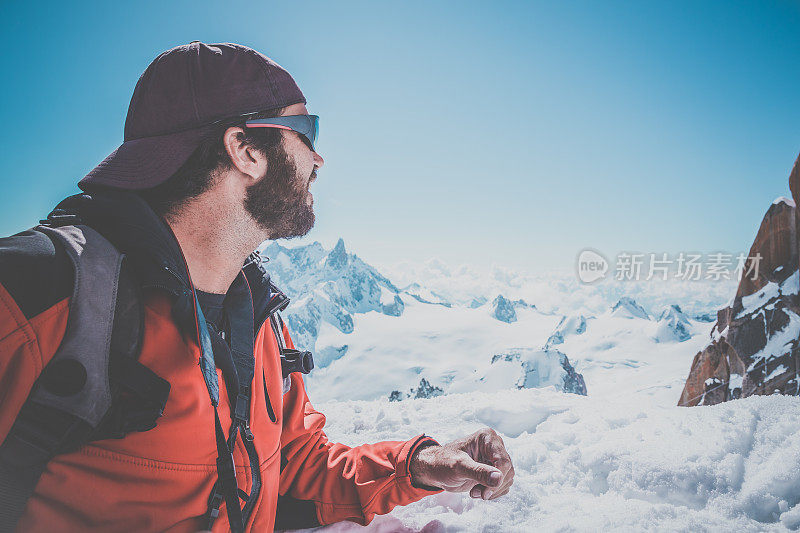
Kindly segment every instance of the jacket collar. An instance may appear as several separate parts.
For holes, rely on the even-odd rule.
[[[188,271],[185,260],[177,240],[169,227],[139,195],[129,191],[110,189],[90,194],[79,194],[65,198],[48,216],[48,220],[65,216],[75,216],[79,222],[90,226],[99,232],[127,256],[142,287],[154,286],[162,288],[176,296],[191,290]]]
[[[66,223],[85,223],[99,232],[126,255],[142,288],[155,287],[165,290],[175,297],[173,310],[178,320],[194,330],[193,294],[187,266],[179,244],[171,229],[161,217],[136,193],[118,189],[105,189],[99,191],[74,195],[62,200],[48,216],[49,221],[73,219]],[[271,281],[257,252],[253,252],[244,265],[243,271],[252,292],[256,333],[270,314],[287,306],[290,301]]]

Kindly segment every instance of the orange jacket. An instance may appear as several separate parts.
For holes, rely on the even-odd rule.
[[[144,336],[139,361],[172,384],[164,414],[152,430],[88,444],[73,453],[59,456],[49,463],[18,525],[17,531],[196,531],[202,529],[208,498],[217,477],[214,411],[198,364],[201,353],[194,336],[182,331],[173,318],[173,296],[156,287],[144,291]],[[323,429],[325,417],[310,404],[301,377],[292,373],[290,390],[283,395],[278,344],[268,321],[261,326],[255,338],[255,367],[249,418],[259,461],[262,486],[246,527],[251,531],[272,531],[279,494],[307,502],[305,509],[313,509],[320,525],[349,519],[365,525],[377,514],[388,513],[394,506],[409,504],[433,492],[412,486],[407,463],[415,448],[431,439],[421,435],[409,441],[385,442],[352,448],[328,441]],[[52,266],[56,253],[51,250],[24,250],[23,244],[32,232],[0,240],[0,442],[4,439],[37,378],[57,350],[66,329],[70,300],[59,287],[26,288],[24,277]],[[252,469],[240,438],[234,451],[239,488],[249,495]],[[217,368],[220,390],[219,414],[227,431],[231,408],[221,371]],[[224,503],[213,531],[225,531],[229,528]],[[277,420],[269,419],[266,390]],[[285,343],[293,346],[284,326]]]

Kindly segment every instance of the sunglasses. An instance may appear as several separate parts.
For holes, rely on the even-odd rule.
[[[315,151],[314,145],[318,132],[319,117],[316,115],[290,115],[259,119],[247,120],[244,125],[249,128],[273,128],[289,130],[299,133],[310,148]]]

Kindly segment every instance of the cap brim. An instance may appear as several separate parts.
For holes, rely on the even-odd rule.
[[[177,133],[131,140],[125,142],[84,177],[77,185],[85,191],[87,186],[99,185],[130,190],[148,189],[163,183],[180,168],[199,145],[202,139],[203,129],[193,129]]]

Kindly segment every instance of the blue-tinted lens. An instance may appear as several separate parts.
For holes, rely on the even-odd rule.
[[[277,125],[286,127],[302,135],[306,140],[313,151],[314,149],[314,144],[317,138],[319,117],[316,115],[294,115],[292,116],[282,116],[263,119],[256,119],[248,121],[245,124],[250,127],[257,127],[260,125]]]
[[[312,127],[313,127],[311,139],[312,145],[316,142],[318,136],[319,126],[319,116],[315,115],[309,115],[312,120]]]

